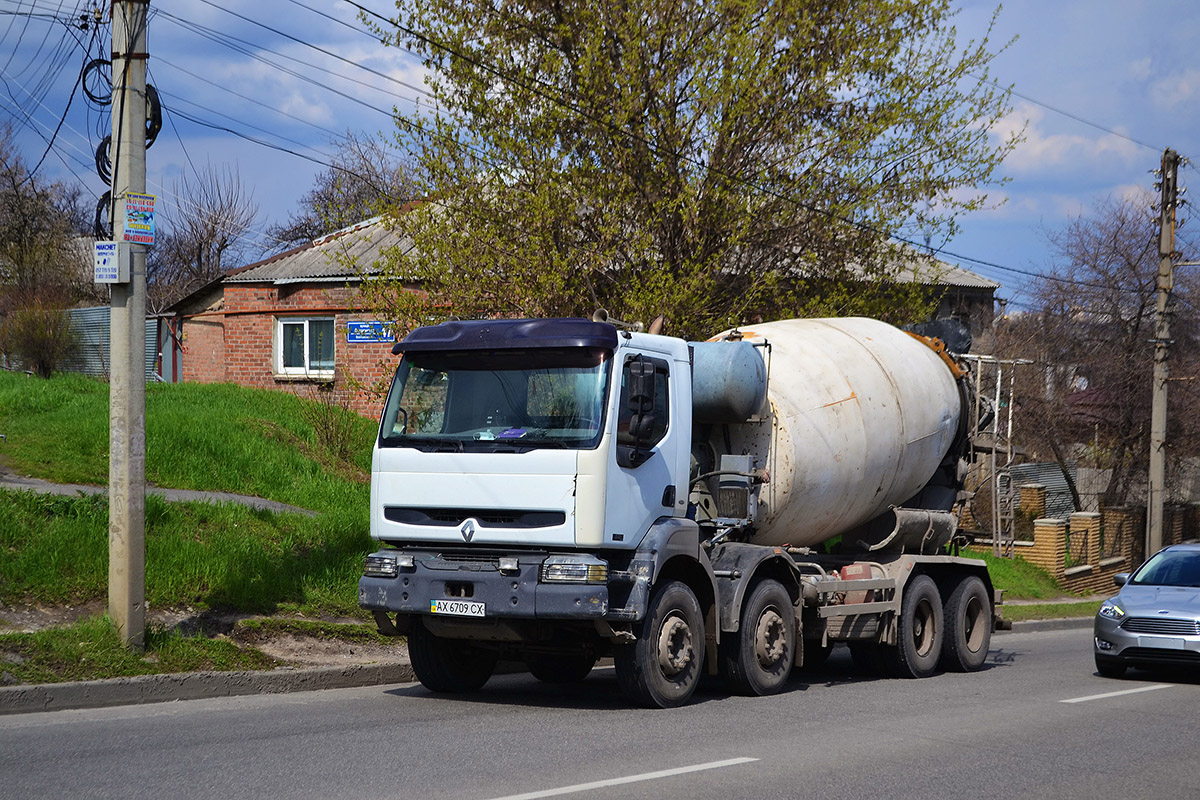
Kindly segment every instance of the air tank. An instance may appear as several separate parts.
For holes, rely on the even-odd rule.
[[[740,336],[740,344],[760,345],[768,373],[766,400],[760,410],[761,421],[714,424],[706,430],[714,453],[750,454],[770,478],[760,489],[755,544],[812,546],[864,524],[916,495],[926,486],[955,441],[963,409],[957,381],[948,363],[926,342],[885,323],[863,318],[789,320],[755,325],[712,337],[714,342]],[[746,395],[746,386],[731,387],[740,396]]]

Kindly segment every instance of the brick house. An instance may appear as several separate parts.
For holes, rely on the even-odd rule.
[[[186,382],[231,382],[243,386],[283,390],[309,397],[319,386],[347,390],[348,379],[367,387],[389,378],[398,360],[390,352],[393,339],[385,321],[361,310],[359,285],[385,250],[405,244],[379,217],[234,271],[192,293],[166,310],[177,351],[170,354]],[[955,317],[967,324],[976,340],[976,353],[989,345],[996,283],[947,263],[916,259],[899,271],[901,281],[919,282],[942,295],[937,317]],[[377,416],[381,398],[366,392],[352,390],[347,398],[352,409],[368,417]]]
[[[390,353],[393,337],[385,322],[361,309],[360,284],[384,251],[402,242],[378,217],[234,271],[188,295],[168,309],[179,350],[184,382],[227,382],[249,387],[283,390],[309,397],[320,387],[345,391],[349,406],[366,417],[377,415],[379,397],[350,387],[352,382],[369,387],[390,376],[397,359]]]

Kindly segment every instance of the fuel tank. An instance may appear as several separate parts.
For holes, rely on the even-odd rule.
[[[755,421],[717,421],[696,427],[716,454],[752,455],[758,467],[767,470],[768,480],[760,489],[753,543],[810,547],[871,521],[895,505],[903,505],[926,487],[956,440],[963,411],[958,381],[948,362],[925,341],[880,321],[863,318],[789,320],[765,323],[719,334],[709,342],[737,341],[757,346],[766,367],[766,396]],[[753,369],[731,370],[729,391],[741,399],[754,392],[745,385]],[[714,358],[697,359],[696,384],[725,379],[699,374]],[[706,386],[706,395],[720,394],[720,387]],[[745,360],[744,349],[733,360]]]

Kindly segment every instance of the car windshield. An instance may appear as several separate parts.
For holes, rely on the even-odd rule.
[[[1136,585],[1200,587],[1200,550],[1178,550],[1168,549],[1159,552],[1138,569],[1129,582]]]
[[[591,449],[598,445],[603,425],[611,358],[607,351],[595,348],[523,349],[519,350],[406,353],[395,376],[386,405],[380,435],[381,447],[412,447],[427,451],[521,452],[541,448]]]

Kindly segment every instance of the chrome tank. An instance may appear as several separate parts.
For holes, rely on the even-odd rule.
[[[752,542],[774,545],[812,546],[855,528],[914,496],[929,482],[954,441],[963,409],[957,382],[947,363],[926,343],[884,322],[863,318],[789,320],[749,326],[739,331],[745,342],[769,342],[769,384],[763,421],[729,425],[714,427],[709,441],[717,453],[754,454],[758,466],[769,471],[769,481],[760,488],[758,521]],[[728,331],[709,341],[726,339]]]

